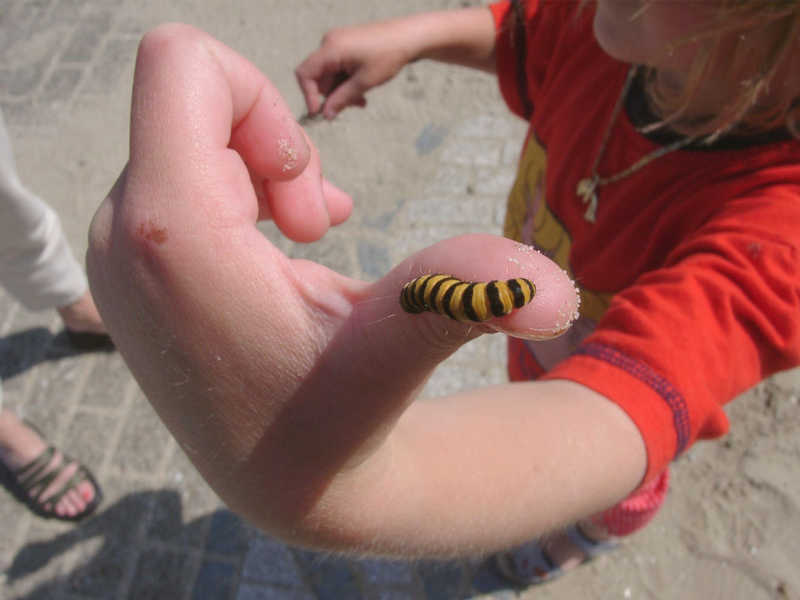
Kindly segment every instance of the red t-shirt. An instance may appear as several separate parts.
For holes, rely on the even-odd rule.
[[[500,89],[511,110],[531,121],[516,182],[509,199],[506,235],[536,246],[570,273],[582,291],[581,317],[568,334],[549,343],[510,342],[509,368],[512,379],[546,378],[575,380],[622,406],[641,431],[648,450],[647,482],[697,439],[723,436],[729,424],[721,406],[769,375],[800,363],[800,141],[788,138],[729,143],[711,149],[692,146],[661,156],[623,179],[598,188],[596,223],[584,219],[586,207],[576,193],[577,182],[590,175],[630,66],[610,58],[598,46],[592,32],[593,8],[569,1],[527,1],[521,28],[509,24],[510,1],[491,5],[497,27],[497,59]],[[619,173],[660,146],[640,133],[632,123],[628,101],[614,122],[597,170],[601,177]]]

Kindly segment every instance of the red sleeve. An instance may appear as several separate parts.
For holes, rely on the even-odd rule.
[[[504,0],[490,5],[496,28],[496,65],[500,90],[511,111],[523,118],[530,119],[537,94],[545,81],[552,56],[565,32],[564,25],[574,19],[580,3],[576,2],[542,3],[538,0],[528,0],[524,2],[517,0]]]
[[[621,406],[641,430],[648,452],[647,481],[661,472],[669,462],[698,439],[726,434],[729,425],[721,406],[774,372],[800,365],[800,198],[795,190],[785,189],[728,203],[723,210],[675,248],[662,268],[644,274],[634,285],[618,293],[596,329],[571,357],[555,367],[545,378],[572,380],[591,388]]]

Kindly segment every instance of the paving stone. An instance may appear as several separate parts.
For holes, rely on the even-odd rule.
[[[116,85],[119,80],[126,74],[128,80],[132,74],[139,40],[134,38],[112,38],[107,41],[91,71],[90,78],[84,89],[85,93],[100,94],[105,94]]]
[[[266,221],[257,223],[257,227],[272,244],[284,253],[291,247],[292,242],[282,234],[276,225],[271,221]]]
[[[272,587],[244,583],[239,586],[238,591],[236,596],[236,600],[318,600],[310,591]]]
[[[15,13],[15,17],[18,21],[19,26],[29,27],[39,19],[47,11],[53,0],[29,0],[19,4]]]
[[[3,562],[10,561],[12,557],[12,544],[15,543],[28,524],[29,513],[27,508],[21,503],[7,490],[4,488],[0,490],[0,522],[3,526],[2,535],[3,544],[0,544],[0,558]],[[0,573],[4,572],[6,568],[0,568]],[[0,591],[3,587],[0,583]]]
[[[376,280],[387,274],[392,265],[389,252],[385,245],[376,243],[366,240],[359,240],[357,247],[357,253],[360,267],[364,277],[369,280]]]
[[[56,0],[52,8],[41,24],[42,27],[61,27],[78,23],[82,16],[82,10],[88,1],[84,0]]]
[[[30,101],[25,97],[15,97],[5,94],[5,98],[0,101],[0,106],[2,106],[3,116],[7,123],[14,123],[17,127],[22,126],[28,128],[32,128],[37,125],[39,120],[28,108]],[[2,70],[0,70],[0,96],[2,96],[2,90],[6,89],[2,81],[4,76]]]
[[[118,469],[134,471],[143,474],[152,474],[159,468],[171,438],[168,432],[142,394],[137,394],[133,402],[118,445],[112,463]]]
[[[142,548],[138,561],[129,596],[138,600],[159,600],[169,598],[183,598],[184,590],[192,588],[192,581],[195,574],[192,557],[185,553],[177,551],[158,548]]]
[[[355,269],[355,263],[351,252],[351,248],[346,239],[334,232],[330,232],[322,240],[309,244],[294,243],[286,254],[291,258],[305,259],[317,262],[333,270],[344,274],[353,273]]]
[[[251,542],[243,567],[242,576],[246,581],[286,588],[297,588],[306,589],[304,581],[292,554],[286,545],[272,538],[260,536]]]
[[[423,597],[417,592],[413,590],[403,590],[383,588],[384,589],[372,590],[367,591],[367,597],[371,600],[418,600]]]
[[[503,364],[505,361],[505,353],[507,342],[507,338],[501,334],[487,334],[469,342],[460,347],[448,360],[448,364],[461,367],[483,365],[491,363],[494,364]]]
[[[10,295],[6,293],[0,287],[0,340],[4,334],[5,335],[6,328],[11,324],[13,318],[13,314],[12,312],[16,306],[16,302]]]
[[[41,43],[39,34],[41,30],[39,24],[46,13],[46,3],[34,2],[24,2],[18,4],[16,9],[4,10],[3,13],[7,13],[9,23],[1,29],[0,42],[0,51],[9,64],[19,66],[33,60],[41,59],[43,55],[39,53],[30,53],[20,52],[19,47],[22,43],[26,46],[26,50],[31,50],[30,42]]]
[[[175,490],[162,490],[155,499],[152,508],[152,512],[148,523],[146,535],[148,539],[160,542],[175,547],[195,548],[200,549],[204,546],[210,522],[210,517],[201,517],[194,519],[187,518],[183,513],[183,507],[181,501],[181,494]]]
[[[473,139],[454,136],[442,150],[440,160],[445,164],[476,166],[486,167],[500,165],[504,143],[501,139]]]
[[[424,156],[434,151],[443,143],[449,132],[446,126],[429,123],[423,129],[420,133],[415,142],[415,147],[419,155]]]
[[[40,98],[45,101],[50,102],[64,102],[69,101],[80,83],[82,75],[82,70],[74,67],[63,67],[54,71],[50,76],[44,86]]]
[[[479,168],[477,171],[476,182],[474,188],[476,194],[495,196],[505,199],[512,187],[516,176],[514,172],[507,170],[501,170],[485,168]]]
[[[201,566],[194,583],[191,600],[224,600],[233,597],[237,580],[237,568],[232,564],[208,560],[204,560]]]
[[[251,530],[245,523],[241,517],[226,509],[219,509],[212,514],[210,526],[205,547],[207,553],[229,556],[233,558],[243,558],[250,548]]]
[[[143,491],[143,480],[130,477],[105,476],[100,481],[105,497],[96,515],[76,530],[86,540],[90,542],[79,545],[74,567],[69,575],[67,587],[73,592],[91,598],[114,598],[117,591],[122,591],[129,572],[136,567],[142,528],[147,521],[155,496],[163,492]]]
[[[111,413],[119,413],[125,405],[125,395],[132,378],[119,353],[113,352],[111,353],[102,353],[95,355],[88,378],[79,399],[81,407],[106,410]]]
[[[63,586],[65,579],[63,575],[69,557],[68,552],[80,538],[78,533],[63,525],[34,520],[26,538],[14,557],[6,573],[6,587],[9,598],[47,597],[46,592],[50,594],[50,598],[54,597]]]
[[[477,196],[470,194],[464,194],[457,198],[445,198],[428,195],[423,198],[409,201],[407,205],[408,217],[411,222],[418,225],[442,225],[451,226],[493,223],[496,211],[496,207],[505,202],[495,197]]]
[[[33,92],[44,77],[44,72],[49,62],[47,59],[42,59],[31,64],[22,65],[12,70],[6,71],[3,76],[3,87],[5,92],[11,96],[26,97]]]
[[[471,118],[464,121],[455,129],[454,133],[459,137],[489,139],[504,139],[513,135],[518,132],[520,128],[524,130],[526,127],[525,123],[520,119],[509,118],[508,114],[502,116],[491,114],[478,114]]]
[[[354,572],[354,562],[336,557],[319,556],[316,560],[308,564],[306,568],[312,581],[312,586],[319,600],[356,600],[364,598],[364,593],[359,585]]]
[[[392,263],[397,264],[409,256],[439,241],[466,233],[462,227],[447,225],[435,226],[421,225],[415,226],[411,225],[407,230],[399,232],[390,249]],[[483,232],[487,233],[491,232],[497,233],[492,227],[470,227],[472,233]]]
[[[83,411],[78,411],[71,421],[63,437],[64,441],[63,449],[96,473],[110,449],[116,417],[112,415],[100,415]]]
[[[510,584],[498,574],[498,572],[486,561],[476,569],[472,576],[471,583],[472,588],[477,592],[483,594],[491,594],[491,598],[499,600],[508,594],[510,598],[514,596],[510,589]]]
[[[24,416],[38,427],[52,443],[58,443],[64,441],[54,436],[57,432],[67,425],[69,410],[77,392],[76,390],[81,381],[86,364],[79,358],[72,357],[61,360],[40,364],[36,370],[33,385],[30,391],[30,396],[24,406]]]
[[[109,30],[111,26],[112,17],[110,13],[97,13],[83,16],[60,59],[64,62],[71,62],[86,63],[92,59],[103,38]]]
[[[82,553],[77,565],[73,568],[66,587],[69,591],[82,596],[92,598],[112,598],[119,592],[124,578],[126,562],[129,554],[129,549],[116,544],[110,546],[105,546],[98,550],[91,547],[86,548]]]
[[[415,572],[413,564],[407,561],[393,560],[361,560],[359,565],[364,574],[365,579],[371,584],[382,586],[401,586],[412,585],[415,581]]]
[[[524,134],[520,134],[512,139],[506,139],[504,145],[501,160],[501,164],[505,167],[510,168],[511,172],[516,175],[517,167],[521,155],[522,141],[524,138]]]
[[[31,369],[44,359],[47,347],[52,336],[47,327],[39,326],[7,334],[0,339],[0,376],[4,381],[17,376]]]
[[[349,227],[354,234],[363,233],[365,227],[378,230],[384,240],[391,241],[397,234],[395,219],[406,200],[404,191],[408,185],[404,182],[387,180],[377,177],[359,180],[347,186],[347,191],[353,199],[354,207],[353,213],[345,225],[338,228],[350,234]]]
[[[185,545],[199,550],[205,547],[213,515],[220,508],[221,502],[179,448],[175,450],[160,481],[162,488],[154,503],[152,515],[148,525],[147,538],[174,545]]]
[[[462,564],[454,562],[436,562],[426,561],[419,564],[418,571],[422,579],[427,600],[447,600],[460,597],[465,593],[465,571]]]
[[[796,394],[800,394],[800,368],[796,368],[783,371],[778,373],[772,377],[772,382],[776,385],[795,392]]]
[[[468,193],[468,188],[474,187],[475,177],[474,169],[466,165],[443,165],[437,171],[432,179],[425,187],[425,193],[435,195],[443,195],[457,198]]]
[[[497,365],[483,365],[468,369],[455,365],[451,368],[449,363],[444,363],[434,373],[426,384],[420,395],[423,399],[443,396],[478,387],[508,382],[505,368]]]

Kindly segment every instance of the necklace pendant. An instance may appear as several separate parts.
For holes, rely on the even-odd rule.
[[[584,219],[588,222],[592,223],[596,223],[596,214],[598,202],[598,198],[596,193],[596,189],[600,178],[596,175],[590,178],[584,178],[579,181],[576,187],[576,194],[580,197],[583,204],[587,205],[584,215]]]

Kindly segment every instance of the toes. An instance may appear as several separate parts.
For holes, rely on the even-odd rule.
[[[84,507],[90,503],[94,500],[96,491],[89,481],[84,481],[79,484],[78,488],[78,492],[79,496],[83,503],[82,506]]]
[[[65,467],[46,489],[42,497],[46,510],[52,510],[60,517],[73,517],[81,513],[94,498],[96,492],[90,482],[85,480],[80,482],[58,499],[54,507],[47,503],[47,499],[60,491],[65,486],[78,470],[79,466],[77,462],[73,461]],[[59,451],[51,463],[50,469],[58,469],[64,459],[63,455]]]
[[[80,512],[85,508],[86,503],[82,500],[81,495],[74,489],[66,493],[63,500],[66,506],[67,514],[70,516],[74,516]]]

